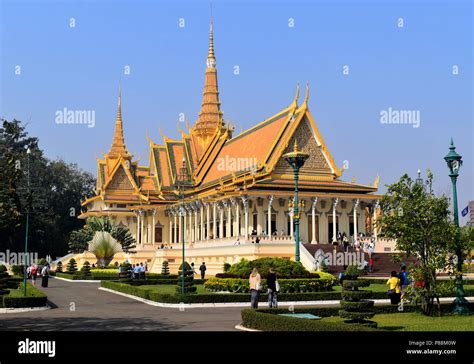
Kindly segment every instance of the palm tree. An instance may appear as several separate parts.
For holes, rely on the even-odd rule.
[[[113,258],[116,253],[122,251],[121,245],[109,232],[103,231],[96,231],[93,238],[88,245],[88,250],[93,253],[94,253],[97,259],[97,264],[102,267],[106,266],[111,262]]]

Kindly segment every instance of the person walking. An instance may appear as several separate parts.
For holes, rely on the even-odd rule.
[[[41,272],[42,278],[41,286],[46,288],[47,286],[48,288],[49,275],[50,271],[48,262],[43,268]]]
[[[400,289],[401,293],[400,298],[403,299],[405,292],[406,287],[409,285],[409,278],[406,265],[404,264],[402,264],[400,274],[399,272],[398,277],[400,280]]]
[[[269,308],[277,308],[278,306],[277,298],[277,294],[279,290],[279,285],[277,280],[277,276],[274,269],[273,268],[269,268],[269,272],[266,279],[267,283],[268,291],[268,304]]]
[[[253,268],[249,278],[249,284],[251,295],[251,308],[256,309],[258,308],[259,294],[260,287],[261,283],[261,277],[259,273],[257,268]]]
[[[36,285],[36,281],[38,272],[38,266],[35,264],[34,263],[31,267],[30,276],[31,274],[31,282],[34,287]]]
[[[200,267],[199,269],[201,274],[201,279],[204,280],[205,278],[205,273],[207,269],[206,264],[205,266],[205,262],[203,262]]]
[[[391,271],[391,276],[385,284],[389,285],[388,294],[389,297],[392,305],[397,305],[400,301],[400,280],[396,271]]]

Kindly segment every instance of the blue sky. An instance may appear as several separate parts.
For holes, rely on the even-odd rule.
[[[393,182],[406,172],[415,177],[418,169],[432,168],[437,192],[452,193],[443,156],[447,153],[451,135],[465,161],[458,184],[460,209],[474,198],[472,31],[473,15],[471,0],[461,1],[213,1],[214,36],[222,107],[225,117],[245,129],[285,108],[294,96],[296,83],[310,83],[309,107],[338,166],[347,160],[350,168],[342,176],[346,181],[355,176],[358,182],[371,184],[379,173],[382,185]],[[141,1],[42,1],[1,0],[0,48],[1,52],[0,85],[0,116],[9,119],[15,118],[28,122],[30,133],[39,137],[41,146],[51,158],[62,158],[96,174],[96,157],[110,148],[116,111],[118,82],[122,80],[122,110],[127,148],[148,165],[146,133],[156,142],[160,142],[159,128],[170,137],[178,137],[177,126],[179,113],[185,113],[194,123],[200,106],[208,42],[210,6],[208,1],[183,2]],[[72,110],[95,110],[96,126],[90,129],[85,125],[60,125],[55,122],[55,112],[64,108]],[[380,112],[389,109],[420,111],[421,126],[384,124],[380,123]],[[131,71],[129,75],[122,74],[127,64]],[[346,64],[349,68],[349,75],[342,74]],[[240,74],[234,75],[234,66],[239,66]],[[453,65],[458,67],[458,75],[453,75]],[[184,18],[185,26],[179,27],[179,20]],[[69,27],[72,17],[76,27]],[[401,17],[405,26],[398,27]]]

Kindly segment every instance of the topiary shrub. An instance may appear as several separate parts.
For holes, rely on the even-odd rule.
[[[57,272],[61,273],[63,268],[62,263],[63,262],[59,261],[56,266],[56,272]]]
[[[74,258],[71,258],[68,263],[66,269],[67,273],[73,274],[78,271],[77,267],[77,264]]]
[[[10,268],[13,275],[21,275],[21,266],[19,265],[11,265],[11,267]]]
[[[290,259],[265,257],[250,261],[243,258],[239,263],[233,264],[225,274],[241,278],[248,278],[253,268],[257,268],[261,276],[266,278],[269,268],[274,268],[279,278],[306,278],[310,277],[310,273],[299,263],[289,260]]]
[[[170,273],[169,268],[169,264],[167,260],[166,260],[162,262],[162,267],[161,274],[165,276],[168,276]]]
[[[93,274],[91,274],[91,269],[90,264],[87,260],[86,263],[85,261],[81,270],[81,273],[83,277],[89,277]]]
[[[182,294],[183,292],[183,283],[182,278],[184,273],[184,292],[185,294],[189,294],[196,293],[197,286],[196,288],[194,285],[194,275],[190,265],[186,262],[184,262],[184,272],[183,269],[183,264],[180,265],[178,275],[176,293],[178,294]]]
[[[223,271],[224,273],[228,272],[229,268],[230,270],[231,264],[227,263],[224,263],[223,266]]]
[[[345,279],[342,283],[343,290],[341,295],[343,299],[340,301],[341,307],[339,311],[339,316],[345,320],[344,323],[362,325],[377,328],[377,323],[370,320],[375,314],[373,309],[374,305],[374,301],[366,300],[366,299],[371,297],[372,291],[362,290],[358,288],[369,287],[371,282],[367,280],[358,280],[357,272],[353,268],[350,270],[346,270],[350,279]]]

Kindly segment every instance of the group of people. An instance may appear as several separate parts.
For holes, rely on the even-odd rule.
[[[146,279],[146,272],[148,271],[147,262],[143,263],[139,263],[131,265],[130,270],[130,278],[133,279]],[[123,275],[123,267],[119,266],[119,275],[120,277],[122,273]]]
[[[41,275],[42,279],[41,283],[41,287],[48,287],[49,278],[50,272],[50,267],[49,262],[42,266],[39,266],[35,263],[27,267],[26,271],[27,279],[31,280],[31,284],[36,287],[36,283],[38,275]]]
[[[268,308],[277,308],[278,304],[277,299],[277,294],[280,289],[276,273],[273,268],[269,268],[269,270],[266,278],[268,298]],[[249,278],[249,284],[251,296],[251,308],[258,309],[259,298],[261,289],[261,276],[259,273],[257,268],[253,268]]]
[[[405,265],[401,265],[400,272],[392,271],[389,278],[386,283],[389,287],[388,291],[388,295],[392,304],[399,304],[404,295],[406,287],[410,284],[409,276],[408,275],[407,268]]]
[[[205,273],[207,269],[205,262],[202,262],[202,263],[199,268],[201,276],[201,279],[204,280],[205,278]],[[191,270],[194,276],[196,273],[195,268],[195,264],[193,261],[191,264]]]

